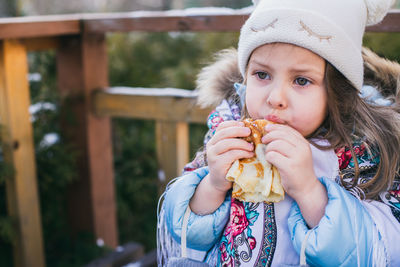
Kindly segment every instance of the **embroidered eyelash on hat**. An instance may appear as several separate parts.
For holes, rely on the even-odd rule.
[[[305,31],[307,32],[309,36],[313,36],[317,37],[320,41],[325,40],[329,41],[332,37],[333,36],[321,35],[316,33],[307,26],[304,22],[300,21],[301,29],[300,27],[299,31]]]
[[[360,91],[363,83],[363,61],[361,52],[362,40],[366,25],[372,25],[381,21],[392,5],[395,0],[319,0],[317,5],[314,0],[253,0],[255,8],[241,30],[238,47],[238,67],[244,78],[248,61],[252,53],[256,48],[265,44],[281,42],[296,45],[308,49],[328,61],[337,69]]]
[[[251,27],[251,30],[254,32],[264,31],[268,29],[269,28],[275,28],[275,24],[278,20],[277,18],[275,19],[270,23],[264,27],[259,29],[258,29]]]
[[[300,24],[301,27],[300,27],[299,31],[305,31],[307,32],[309,36],[313,36],[317,37],[320,41],[325,40],[329,41],[332,37],[333,36],[325,35],[321,35],[316,33],[302,21],[300,20],[299,24]],[[254,27],[251,27],[251,29],[254,33],[255,32],[265,31],[270,28],[274,28],[275,30],[275,25],[278,21],[278,18],[276,18],[270,23],[264,27],[258,29]]]

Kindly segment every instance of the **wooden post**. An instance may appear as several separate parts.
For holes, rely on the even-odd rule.
[[[180,175],[185,164],[188,163],[189,157],[189,131],[188,124],[184,122],[156,121],[156,137],[157,159],[159,166],[159,170],[160,192],[164,191],[165,185],[172,179]]]
[[[15,266],[20,267],[36,266],[40,267],[45,265],[40,212],[33,140],[33,132],[29,113],[30,99],[29,86],[27,78],[28,71],[27,56],[26,48],[18,41],[14,40],[5,40],[0,42],[0,123],[4,128],[1,134],[4,141],[4,155],[5,161],[13,165],[15,172],[6,182],[8,206],[9,213],[17,222],[17,239],[14,248],[14,258]]]
[[[97,239],[102,239],[106,245],[113,248],[118,245],[114,177],[113,171],[112,148],[110,119],[106,117],[96,117],[92,111],[91,94],[94,89],[108,87],[108,64],[105,35],[101,34],[63,37],[60,41],[57,54],[58,81],[63,101],[63,130],[70,141],[79,152],[79,158],[80,180],[71,187],[69,198],[70,219],[75,232],[86,231],[92,232]]]

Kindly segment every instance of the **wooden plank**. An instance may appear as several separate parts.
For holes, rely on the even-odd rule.
[[[94,112],[101,116],[126,117],[133,118],[178,121],[197,123],[205,123],[208,116],[211,110],[210,108],[202,109],[196,105],[197,93],[193,91],[169,88],[164,89],[144,88],[107,88],[109,89],[95,91],[93,97]]]
[[[223,11],[219,14],[203,14],[197,15],[193,14],[189,14],[184,10],[171,12],[137,12],[93,15],[84,19],[82,24],[84,32],[96,32],[100,33],[111,32],[125,32],[138,31],[155,32],[178,31],[239,31],[250,13],[236,12],[233,11],[233,14],[223,14]],[[390,11],[381,23],[373,27],[368,27],[366,31],[395,32],[400,32],[400,11],[398,9]]]
[[[51,36],[55,36],[75,34],[81,32],[80,22],[82,18],[82,15],[58,15],[56,16],[47,16],[25,17],[6,18],[0,19],[0,39],[9,39],[42,37]]]
[[[181,174],[184,167],[189,161],[189,149],[190,151],[189,142],[189,124],[184,122],[179,122],[177,123],[176,124],[176,137],[177,141],[176,168],[176,173],[175,177]]]
[[[11,40],[6,40],[1,42],[0,49],[0,124],[4,126],[4,132],[2,132],[2,137],[4,141],[4,157],[5,161],[13,165],[15,170],[14,176],[6,180],[8,207],[9,213],[17,222],[17,237],[14,248],[14,258],[15,266],[19,267],[38,266],[45,266],[43,242],[42,234],[36,171],[33,138],[33,130],[30,121],[30,115],[28,109],[30,105],[30,98],[29,87],[27,77],[28,71],[27,52],[24,46],[20,42]]]
[[[83,22],[83,28],[85,32],[126,32],[135,31],[156,32],[179,31],[238,31],[244,23],[248,17],[248,14],[222,15],[210,15],[186,16],[183,14],[179,16],[170,16],[167,14],[159,12],[151,15],[153,16],[134,16],[128,15],[128,17],[95,19],[88,19]]]
[[[147,267],[157,267],[157,250],[155,249],[147,253],[139,260],[135,262],[132,262],[133,267],[134,266]]]
[[[144,255],[144,248],[141,244],[134,242],[130,242],[121,246],[119,250],[115,250],[111,252],[105,256],[94,260],[88,264],[83,267],[112,267],[129,265],[131,263],[140,260]],[[138,265],[143,267],[143,265]]]
[[[156,140],[157,160],[159,167],[159,171],[160,193],[164,191],[165,185],[172,179],[180,175],[183,167],[189,160],[189,133],[188,124],[183,122],[178,123],[169,121],[164,121],[158,120],[156,123]]]
[[[87,231],[94,233],[96,238],[103,239],[107,246],[116,247],[118,242],[114,185],[112,151],[111,127],[109,118],[95,116],[91,109],[91,92],[96,88],[108,86],[108,67],[105,36],[101,34],[69,37],[61,38],[57,54],[58,81],[63,101],[63,128],[70,141],[78,150],[80,154],[79,160],[80,180],[71,187],[69,198],[69,206],[71,223],[76,232]]]
[[[23,43],[28,51],[33,51],[50,50],[55,49],[57,48],[59,43],[59,39],[55,37],[42,37],[38,38],[21,39],[21,43]]]
[[[5,18],[0,19],[0,39],[45,37],[77,34],[83,31],[87,33],[123,32],[140,31],[154,32],[177,31],[239,31],[249,14],[242,11],[223,12],[208,14],[204,13],[194,14],[181,9],[181,11],[147,12],[142,11],[138,12],[112,13],[102,14],[83,14],[48,16]],[[382,23],[372,27],[368,27],[366,31],[393,32],[400,32],[400,12],[397,8],[396,10],[391,10]]]

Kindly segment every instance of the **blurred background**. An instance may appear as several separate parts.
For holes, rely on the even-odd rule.
[[[101,240],[94,244],[92,234],[83,232],[73,239],[70,234],[66,210],[66,193],[69,185],[77,179],[76,166],[76,151],[65,143],[59,125],[59,96],[56,87],[56,67],[55,52],[48,52],[29,53],[29,77],[31,92],[31,114],[33,123],[43,232],[47,266],[63,267],[72,266],[81,266],[107,254],[111,250],[102,244]],[[236,47],[239,33],[151,33],[107,34],[110,86],[150,87],[159,88],[168,87],[188,89],[194,89],[196,76],[199,70],[209,62],[215,52],[225,48]],[[143,244],[147,252],[153,250],[156,245],[156,210],[158,198],[157,183],[157,168],[154,131],[154,121],[123,119],[113,119],[112,124],[113,148],[119,239],[121,244],[133,241]],[[28,16],[104,12],[124,12],[142,10],[166,10],[213,6],[238,9],[251,5],[251,0],[73,0],[66,1],[56,0],[0,0],[0,17]],[[12,218],[7,217],[4,179],[11,170],[4,163],[0,154],[0,266],[13,266],[12,246],[15,235]],[[400,34],[374,33],[366,33],[364,44],[379,54],[393,60],[400,61]],[[201,145],[206,126],[192,124],[190,128],[191,138],[191,156]],[[400,9],[400,0],[395,5]]]

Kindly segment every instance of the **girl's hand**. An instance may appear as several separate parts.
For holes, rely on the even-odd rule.
[[[309,142],[297,131],[288,125],[272,124],[266,126],[267,134],[262,138],[262,142],[266,144],[266,160],[277,167],[280,173],[282,185],[287,193],[289,195],[297,201],[299,198],[303,198],[307,193],[311,192],[319,181],[317,179],[313,167],[312,155]]]
[[[232,186],[232,182],[227,181],[225,177],[229,169],[234,161],[241,158],[249,158],[254,156],[254,149],[253,145],[238,137],[245,137],[249,136],[251,132],[248,127],[244,127],[244,123],[235,121],[225,121],[219,125],[214,136],[210,140],[207,144],[206,148],[206,152],[209,169],[210,183],[218,190],[225,192],[229,190]]]

